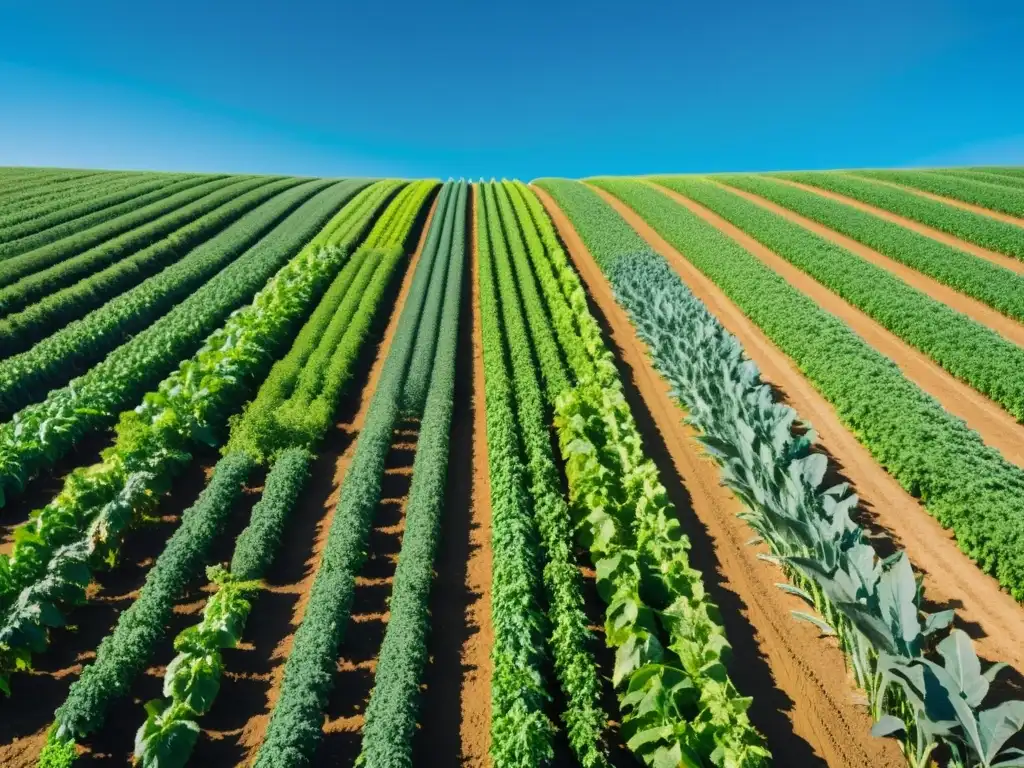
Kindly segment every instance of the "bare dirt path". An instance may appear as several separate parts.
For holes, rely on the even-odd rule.
[[[368,348],[365,362],[373,361],[364,385],[355,381],[352,392],[359,393],[343,401],[337,428],[327,436],[312,467],[310,483],[303,492],[289,522],[279,554],[267,579],[268,587],[257,597],[246,632],[244,645],[225,653],[226,672],[217,701],[202,723],[204,730],[194,751],[193,762],[200,765],[247,765],[254,759],[262,740],[283,679],[284,663],[290,652],[295,631],[301,622],[339,498],[341,486],[392,341],[438,203],[435,197],[423,226],[419,242],[407,266],[382,339],[373,356]]]
[[[957,547],[950,532],[943,529],[875,460],[843,425],[833,408],[810,384],[795,365],[708,279],[628,207],[611,196],[606,198],[636,231],[658,252],[666,258],[694,294],[743,345],[746,353],[759,367],[763,379],[781,392],[785,401],[798,411],[801,418],[812,423],[818,435],[818,445],[832,457],[861,498],[861,506],[872,524],[894,544],[905,549],[915,567],[924,573],[925,596],[933,605],[957,608],[958,624],[975,639],[979,655],[990,661],[1005,661],[1019,671],[1024,670],[1024,648],[1018,640],[1024,636],[1024,611],[993,579],[980,571]]]
[[[1024,262],[1017,259],[961,239],[955,236],[913,220],[834,192],[787,179],[777,178],[775,180],[808,192],[814,193],[885,220],[962,251],[1019,274],[1024,274]]]
[[[927,198],[942,203],[1018,226],[1024,227],[1024,219],[955,199],[946,197],[912,187],[880,179],[872,178],[870,180]]]
[[[895,362],[905,376],[939,401],[946,410],[965,420],[970,427],[978,432],[986,443],[1000,451],[1009,461],[1024,467],[1024,427],[999,405],[949,374],[923,354],[901,340],[863,312],[841,298],[813,278],[710,210],[675,192],[652,184],[653,188],[688,209],[732,239],[818,305],[844,322],[858,335],[878,351]],[[612,196],[602,190],[592,187],[608,201]]]
[[[430,659],[424,678],[425,690],[421,705],[420,728],[414,741],[414,764],[448,768],[463,766],[483,768],[488,764],[490,709],[490,653],[493,637],[490,621],[490,590],[491,570],[489,477],[487,459],[485,407],[474,226],[473,219],[467,224],[473,262],[463,285],[451,447],[440,543],[436,558],[436,578],[432,589]]]
[[[778,215],[851,252],[868,262],[893,274],[910,286],[996,332],[1014,344],[1024,346],[1024,325],[987,305],[956,290],[853,239],[757,195],[730,186],[718,184],[723,188]]]
[[[742,693],[754,696],[751,719],[765,733],[777,764],[808,766],[900,766],[904,761],[895,744],[871,738],[867,710],[855,703],[855,692],[846,673],[842,655],[833,643],[821,639],[812,627],[794,622],[787,614],[798,604],[774,585],[780,580],[779,570],[756,558],[756,550],[746,546],[751,531],[736,517],[742,506],[719,482],[718,469],[700,453],[689,429],[681,423],[682,413],[670,397],[668,384],[657,374],[623,310],[615,302],[610,287],[567,218],[544,191],[534,188],[549,212],[596,306],[596,314],[610,331],[610,343],[621,361],[624,383],[635,392],[629,403],[645,436],[645,447],[656,461],[693,545],[692,563],[701,570],[720,609],[734,650],[731,672]]]

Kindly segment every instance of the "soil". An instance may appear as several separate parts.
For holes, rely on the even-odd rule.
[[[487,459],[486,430],[474,221],[469,221],[467,236],[472,244],[472,263],[463,284],[454,411],[442,533],[436,560],[436,575],[431,597],[432,629],[420,711],[420,729],[414,739],[414,764],[450,768],[465,766],[483,768],[488,764],[490,687],[490,649],[493,637],[490,621],[490,587],[491,573],[489,473]]]
[[[966,241],[916,221],[837,193],[786,179],[777,180],[800,189],[820,195],[878,217],[962,251],[1019,274],[1024,274],[1024,263],[1017,259]]]
[[[154,514],[154,520],[129,532],[122,547],[123,558],[113,570],[97,572],[88,592],[89,601],[69,614],[70,626],[51,631],[51,644],[45,653],[36,656],[33,671],[15,675],[12,679],[13,696],[0,698],[0,764],[8,768],[27,768],[36,764],[55,710],[64,702],[71,684],[79,677],[84,666],[95,658],[96,648],[115,626],[119,616],[136,599],[150,569],[177,527],[182,512],[192,504],[205,486],[218,457],[211,451],[200,455],[176,481],[174,491],[166,497]],[[117,703],[108,714],[108,731],[116,733],[127,754],[131,752],[135,731],[141,723],[141,702],[127,697]],[[118,718],[119,711],[128,715]]]
[[[875,547],[903,548],[924,578],[924,593],[931,609],[956,608],[958,625],[974,639],[976,650],[985,661],[1006,661],[1013,669],[1000,675],[1005,688],[1021,688],[1020,670],[1024,670],[1024,649],[1018,641],[1024,634],[1024,611],[991,577],[981,572],[957,547],[951,533],[940,526],[915,499],[898,484],[843,425],[834,409],[810,384],[795,365],[708,279],[628,207],[610,196],[605,197],[659,254],[664,256],[694,294],[742,344],[748,357],[757,364],[763,380],[772,385],[783,401],[798,411],[801,419],[813,425],[817,435],[817,447],[827,454],[860,496],[861,523],[872,528],[879,537]]]
[[[774,213],[855,254],[866,261],[893,274],[908,285],[992,330],[1013,343],[1024,346],[1024,325],[980,301],[970,297],[914,269],[888,257],[854,240],[772,202],[743,190],[718,185]]]
[[[1017,226],[1024,227],[1024,219],[963,201],[938,195],[922,190],[888,181],[873,178],[872,181],[884,184],[955,207]]]
[[[368,344],[360,370],[369,370],[363,381],[354,381],[350,391],[359,394],[343,398],[336,427],[323,442],[311,470],[311,481],[302,494],[283,538],[282,548],[268,574],[266,587],[255,600],[244,644],[225,654],[226,674],[217,701],[202,723],[204,730],[193,754],[193,763],[204,765],[247,765],[255,758],[280,690],[285,662],[304,611],[340,495],[340,489],[374,393],[436,209],[436,196],[423,226],[417,248],[410,259],[381,342],[375,349]]]
[[[691,562],[703,572],[711,596],[719,606],[734,652],[729,671],[742,693],[755,697],[749,715],[765,736],[779,765],[898,766],[905,762],[894,743],[871,738],[869,713],[857,701],[839,649],[808,625],[794,622],[786,615],[799,604],[774,586],[781,578],[776,568],[756,558],[757,550],[745,545],[752,533],[736,516],[742,505],[720,485],[717,467],[700,453],[691,430],[681,423],[682,412],[670,397],[668,384],[658,376],[623,310],[615,302],[610,287],[567,218],[544,191],[534,188],[549,212],[595,305],[596,315],[610,332],[610,347],[616,352],[631,408],[644,437],[645,447],[657,466],[692,543]]]
[[[948,373],[926,356],[901,340],[863,312],[845,301],[813,278],[710,210],[679,194],[656,185],[650,185],[715,227],[736,242],[819,306],[846,323],[854,332],[879,352],[893,361],[905,376],[937,400],[946,410],[963,419],[970,427],[978,432],[986,443],[1000,451],[1009,461],[1024,467],[1024,427],[999,405]],[[593,188],[607,200],[610,196],[605,191]],[[644,222],[645,229],[654,232]]]

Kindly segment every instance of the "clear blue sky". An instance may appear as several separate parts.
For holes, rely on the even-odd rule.
[[[1024,163],[1024,10],[1021,3],[980,0],[815,0],[715,3],[680,0],[559,3],[555,0],[343,3],[217,0],[165,2],[0,1],[0,164],[238,171],[324,175],[542,176],[931,164]]]

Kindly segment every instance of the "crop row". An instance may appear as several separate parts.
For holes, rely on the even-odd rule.
[[[629,205],[714,283],[795,363],[819,392],[832,404],[841,420],[907,491],[921,498],[929,512],[955,533],[959,547],[985,571],[992,574],[1018,599],[1024,599],[1024,546],[1019,498],[1024,491],[1024,473],[982,442],[979,436],[904,377],[894,363],[877,352],[840,321],[814,303],[728,237],[648,185],[636,181],[604,182],[603,186]]]
[[[433,363],[427,373],[429,384],[423,405],[411,486],[405,512],[405,527],[389,603],[389,620],[376,665],[374,685],[366,711],[360,763],[370,768],[412,768],[412,742],[416,731],[422,681],[428,658],[428,640],[431,624],[429,596],[434,575],[434,561],[441,528],[450,453],[450,436],[456,385],[456,360],[461,312],[461,298],[466,259],[466,218],[468,185],[460,182],[454,191],[454,217],[445,216],[449,256],[440,318],[433,324],[421,322],[417,337],[434,336]]]
[[[277,453],[268,472],[263,494],[251,512],[249,524],[238,538],[229,570],[213,569],[208,572],[216,591],[207,604],[200,623],[183,631],[174,643],[178,654],[166,669],[163,697],[146,704],[146,718],[136,738],[136,759],[144,766],[184,765],[199,733],[198,719],[211,709],[216,699],[224,666],[223,650],[235,646],[240,639],[261,580],[279,548],[287,518],[307,480],[315,443],[323,434],[304,444],[295,442]],[[239,447],[239,432],[257,409],[266,408],[273,412],[283,400],[280,371],[302,364],[323,347],[337,348],[337,340],[323,334],[345,311],[346,302],[354,298],[359,308],[342,340],[342,345],[354,338],[361,344],[366,338],[364,318],[376,315],[384,289],[372,285],[363,291],[351,278],[353,264],[361,273],[367,261],[359,255],[379,252],[361,248],[337,275],[296,338],[288,354],[276,363],[242,418],[232,420],[231,435],[223,450],[225,457],[221,462],[254,461],[256,453],[269,456],[271,450],[254,451]],[[339,213],[314,241],[318,247],[348,251],[368,228],[360,211],[377,210],[381,201],[389,196],[398,183],[390,182],[348,206],[353,212],[343,217]],[[385,264],[374,275],[386,284],[393,274]],[[332,388],[335,403],[339,388]],[[268,391],[279,396],[267,397]]]
[[[62,194],[15,208],[11,213],[0,218],[0,257],[7,258],[41,246],[108,220],[139,206],[137,201],[150,193],[163,190],[165,194],[198,185],[211,179],[198,176],[171,177],[154,174],[124,178],[100,178],[102,182],[76,185]]]
[[[774,173],[778,177],[828,190],[913,220],[986,248],[1024,260],[1024,242],[1019,227],[918,195],[909,191],[845,173],[827,172]]]
[[[556,426],[570,488],[571,513],[579,541],[589,549],[598,575],[598,592],[607,602],[606,641],[617,649],[613,684],[620,690],[623,730],[628,745],[648,765],[684,763],[759,767],[771,760],[762,736],[751,726],[746,712],[751,700],[739,696],[724,667],[730,649],[716,607],[706,595],[702,574],[688,565],[689,542],[643,445],[616,371],[587,306],[577,277],[566,261],[552,229],[543,212],[535,209],[533,219],[543,232],[548,251],[556,255],[565,290],[560,301],[555,291],[546,292],[552,314],[565,314],[567,299],[577,296],[580,337],[589,350],[597,374],[562,394],[556,401]],[[613,242],[626,243],[631,237],[607,229]]]
[[[486,403],[489,456],[492,449],[491,431],[509,441],[503,450],[494,452],[503,463],[491,462],[492,509],[501,506],[517,515],[494,516],[493,530],[495,557],[491,622],[503,628],[503,638],[525,642],[525,629],[543,630],[566,705],[562,714],[569,742],[581,766],[608,766],[604,734],[608,718],[599,704],[601,689],[592,649],[594,640],[583,608],[582,583],[573,553],[568,507],[563,495],[548,428],[550,416],[540,374],[532,362],[535,351],[550,390],[560,393],[570,386],[531,274],[522,272],[526,257],[517,222],[504,187],[494,183],[479,186],[477,215],[480,300],[487,395]],[[517,689],[527,668],[512,668],[518,677],[499,677],[497,670],[510,664],[496,645],[494,653],[495,674],[492,684],[492,755],[496,766],[542,765],[552,759],[552,727],[543,716],[546,691],[524,692]],[[514,737],[524,704],[542,704],[535,716],[536,734],[519,743]],[[519,613],[530,588],[538,617],[533,622]],[[530,547],[514,558],[508,554],[516,536],[526,539]],[[537,648],[536,659],[544,658],[543,647]],[[518,275],[514,273],[513,258],[518,262]]]
[[[0,630],[0,670],[5,676],[30,664],[31,654],[46,647],[48,627],[61,625],[65,611],[84,599],[92,571],[116,554],[125,530],[155,504],[175,476],[190,459],[189,449],[196,443],[217,444],[219,434],[231,413],[265,373],[282,347],[289,344],[299,324],[325,290],[345,257],[343,249],[302,250],[285,264],[243,309],[230,315],[224,325],[209,335],[197,353],[143,397],[140,406],[121,414],[113,445],[104,452],[101,464],[72,471],[57,497],[22,526],[4,572],[6,579],[0,598],[6,612]]]
[[[238,196],[265,184],[267,180],[259,178],[244,178],[221,186],[217,181],[208,189],[197,188],[185,191],[147,207],[158,208],[157,218],[87,250],[74,250],[58,263],[49,263],[52,253],[37,259],[38,250],[0,262],[0,273],[4,274],[4,285],[0,290],[0,314],[7,315],[18,311],[61,288],[88,277],[142,249],[158,243],[191,224],[195,219],[229,203]],[[110,223],[132,218],[133,214],[126,214]]]
[[[223,424],[243,393],[260,376],[254,366],[265,367],[295,324],[305,316],[311,303],[317,302],[318,308],[292,347],[308,344],[310,325],[322,324],[321,303],[332,299],[321,287],[345,260],[349,248],[328,244],[323,247],[307,247],[276,275],[247,309],[235,314],[205,345],[204,350],[161,385],[158,395],[148,395],[140,408],[123,415],[115,448],[105,454],[105,464],[86,472],[91,482],[113,462],[153,464],[169,448],[178,452],[177,462],[186,462],[189,445],[197,439],[216,442],[217,424]],[[223,662],[219,652],[238,641],[249,609],[248,598],[274,553],[287,515],[307,477],[310,452],[303,448],[286,452],[268,474],[263,499],[253,508],[250,524],[239,537],[230,573],[216,568],[209,574],[219,589],[207,605],[201,625],[185,630],[175,642],[179,655],[169,667],[164,691],[168,699],[147,704],[148,717],[137,740],[138,757],[147,765],[184,764],[199,729],[193,720],[210,708],[217,693]],[[110,702],[128,692],[133,679],[151,658],[175,602],[198,568],[209,545],[202,532],[182,527],[173,538],[180,550],[168,547],[149,574],[133,610],[123,614],[92,664],[72,687],[65,705],[58,709],[45,754],[50,766],[69,765],[75,757],[74,740],[94,732],[103,722]],[[197,504],[210,518],[226,516],[239,484],[254,466],[254,458],[244,451],[230,451],[217,465],[211,486]],[[351,242],[366,225],[359,217],[347,217],[348,227],[332,227],[335,240]],[[139,483],[152,485],[159,476],[174,473],[173,462],[162,461]],[[130,511],[137,514],[147,495],[136,488]],[[216,490],[218,482],[236,490]],[[221,345],[222,339],[233,339],[233,345]]]
[[[981,711],[981,705],[998,665],[983,676],[969,636],[959,630],[947,631],[954,615],[952,610],[930,615],[921,610],[922,595],[905,553],[881,560],[851,514],[858,503],[845,484],[826,489],[822,484],[828,468],[827,456],[812,451],[814,433],[793,434],[797,412],[777,402],[738,342],[690,291],[660,255],[642,249],[638,248],[602,263],[616,295],[687,414],[687,421],[702,432],[699,440],[721,468],[723,481],[747,506],[744,518],[796,585],[785,590],[801,597],[818,615],[794,613],[837,638],[850,660],[857,683],[867,691],[877,734],[900,737],[911,765],[924,765],[941,740],[966,765],[989,765],[1017,729],[1011,727],[982,745],[970,735],[1002,708]],[[607,253],[593,230],[629,226],[597,198],[575,205],[590,191],[580,188],[560,195],[581,233],[595,251]],[[934,720],[941,711],[956,712],[945,734]],[[964,691],[973,688],[969,707],[957,707]],[[1007,705],[1024,717],[1024,701]]]
[[[89,177],[72,185],[61,187],[48,194],[37,195],[9,204],[0,196],[0,241],[6,242],[12,238],[6,230],[17,227],[35,218],[43,217],[57,209],[59,205],[72,206],[91,198],[115,193],[136,186],[156,183],[166,185],[175,180],[175,176],[153,173],[111,173]],[[29,232],[49,226],[44,223],[43,227],[37,227]],[[24,235],[15,233],[14,238]],[[178,179],[186,177],[182,174]]]
[[[1000,404],[1018,420],[1024,420],[1024,350],[993,331],[908,285],[890,272],[766,209],[710,182],[686,177],[661,177],[657,183],[689,197],[727,220],[864,312],[911,346],[921,351],[952,374]],[[610,190],[628,190],[635,196],[635,183],[596,180],[595,184]]]
[[[938,169],[934,171],[944,176],[950,176],[968,179],[972,181],[994,184],[1019,190],[1024,189],[1024,178],[1017,176],[966,168],[951,168],[949,169]]]
[[[0,320],[0,330],[37,335],[52,321],[84,314],[43,339],[26,351],[0,361],[0,413],[11,414],[38,399],[50,390],[64,385],[78,371],[87,369],[132,335],[143,330],[236,259],[286,216],[322,187],[319,183],[308,183],[282,192],[279,187],[266,191],[274,197],[250,211],[184,256],[180,261],[112,299],[91,312],[85,312],[92,300],[90,280],[61,291],[18,314]],[[11,354],[20,348],[19,337],[11,332],[0,343],[0,351]],[[261,187],[248,195],[260,195]]]
[[[1024,278],[1008,270],[899,225],[817,194],[764,177],[749,175],[715,176],[714,180],[760,196],[834,230],[980,301],[1015,319],[1024,320]]]
[[[1016,190],[995,184],[948,176],[936,172],[909,170],[863,170],[849,172],[855,175],[893,183],[975,205],[995,211],[1017,216],[1024,216],[1024,190]]]
[[[118,412],[140,396],[201,343],[201,339],[216,329],[233,310],[251,298],[267,280],[312,237],[337,209],[363,187],[364,181],[335,183],[323,189],[325,182],[311,182],[312,187],[323,190],[303,204],[247,251],[163,317],[110,353],[105,359],[61,389],[50,392],[46,399],[18,411],[10,422],[0,426],[0,492],[7,494],[19,490],[38,470],[53,463],[85,435],[110,423]]]
[[[309,765],[322,733],[323,711],[334,681],[338,651],[346,630],[354,596],[355,579],[365,559],[370,526],[381,497],[381,488],[386,458],[391,446],[394,427],[400,416],[400,401],[406,373],[423,312],[431,271],[447,267],[449,255],[438,251],[445,206],[455,203],[452,183],[444,185],[425,248],[419,262],[347,472],[301,625],[295,634],[291,652],[285,664],[283,683],[254,764],[257,768]],[[408,232],[389,232],[386,243],[408,236]],[[406,219],[412,224],[418,217],[418,211]]]
[[[0,287],[6,288],[27,276],[101,246],[108,241],[167,213],[182,205],[198,200],[210,193],[236,183],[232,177],[216,178],[212,180],[201,177],[187,177],[170,185],[153,190],[103,213],[101,219],[80,231],[75,227],[60,225],[54,228],[55,240],[45,239],[36,246],[31,242],[25,243],[30,247],[23,250],[18,244],[20,240],[9,244],[11,251],[0,263]],[[113,218],[106,218],[106,213],[113,213]],[[171,199],[171,205],[164,202]]]
[[[193,250],[262,203],[299,183],[298,179],[285,179],[258,186],[241,194],[209,212],[196,218],[180,229],[151,245],[65,288],[49,294],[23,309],[0,320],[0,356],[8,356],[25,351],[49,335],[136,286],[141,282],[179,261]],[[145,327],[145,315],[132,317],[136,328]]]
[[[71,171],[65,170],[50,172],[40,171],[3,197],[0,203],[5,211],[9,207],[15,207],[55,192],[59,193],[63,190],[79,183],[102,176],[103,172],[91,171]]]

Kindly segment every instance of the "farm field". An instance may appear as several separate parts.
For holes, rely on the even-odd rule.
[[[1011,768],[1024,763],[1024,168],[967,168],[456,181],[0,168],[0,766],[35,766],[334,766],[758,768],[769,766]]]

